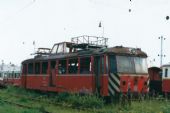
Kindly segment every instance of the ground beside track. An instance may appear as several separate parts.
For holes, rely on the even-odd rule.
[[[101,105],[96,102],[102,102],[93,100],[92,103],[80,100],[83,104],[83,102],[85,103],[80,106],[79,105],[79,101],[80,97],[76,97],[70,99],[71,103],[67,100],[60,100],[55,101],[57,95],[44,95],[43,93],[39,93],[31,91],[29,91],[19,88],[11,87],[6,88],[8,89],[0,89],[0,113],[170,113],[170,102],[166,100],[156,100],[158,99],[150,100],[145,100],[140,102],[136,101],[133,101],[131,106],[125,105],[126,106],[122,106],[119,104],[116,105],[114,104],[105,105],[107,104]],[[74,105],[73,103],[75,98],[76,98],[77,105],[76,107],[74,102]],[[96,106],[92,105],[90,105],[95,107],[89,107],[88,104],[96,104]]]

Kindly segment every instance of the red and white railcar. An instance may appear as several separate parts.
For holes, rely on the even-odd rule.
[[[9,84],[16,86],[20,86],[21,84],[21,79],[20,78],[21,74],[21,70],[20,66],[19,66],[12,64],[4,64],[3,62],[0,66],[0,85],[3,86]]]
[[[162,90],[165,94],[166,93],[170,94],[170,64],[165,64],[167,65],[163,65],[162,68]]]
[[[113,47],[107,48],[107,38],[99,37],[82,36],[78,37],[72,38],[72,42],[68,42],[58,43],[54,45],[50,52],[37,52],[37,54],[34,58],[26,60],[22,62],[22,69],[21,86],[30,89],[50,91],[59,92],[65,92],[90,93],[92,94],[98,92],[102,96],[113,96],[122,92],[126,93],[129,88],[130,88],[132,92],[148,92],[148,79],[147,64],[146,60],[147,56],[145,52],[141,51],[141,49],[137,48],[132,48],[120,46]]]

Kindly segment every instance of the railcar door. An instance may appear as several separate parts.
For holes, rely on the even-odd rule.
[[[56,74],[55,69],[52,69],[51,72],[50,77],[51,81],[50,79],[50,84],[51,86],[55,86],[56,84]]]
[[[56,65],[56,61],[51,61],[50,65],[51,64],[50,68],[51,66],[50,71],[50,79],[49,77],[50,81],[50,86],[56,86],[56,68],[55,70]]]
[[[112,96],[116,96],[119,92],[120,88],[119,90],[120,86],[120,78],[117,72],[117,71],[116,56],[112,55],[110,55],[109,58],[109,68],[110,66],[109,73],[108,83],[109,81],[108,85],[109,95]]]
[[[96,91],[99,95],[100,93],[101,88],[100,79],[100,72],[101,74],[100,69],[101,65],[100,67],[101,63],[100,60],[100,56],[96,56],[95,58],[94,56],[94,69],[95,81],[95,85]]]

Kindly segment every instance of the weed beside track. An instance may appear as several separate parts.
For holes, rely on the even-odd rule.
[[[82,96],[74,94],[63,93],[59,94],[51,93],[45,93],[34,91],[27,90],[20,88],[10,86],[6,89],[1,89],[0,92],[0,111],[5,111],[0,113],[169,113],[170,109],[170,103],[168,100],[162,99],[161,100],[157,99],[137,101],[132,101],[131,105],[126,104],[123,106],[120,104],[108,104],[106,105],[102,99],[95,96]],[[12,109],[12,111],[9,110]]]

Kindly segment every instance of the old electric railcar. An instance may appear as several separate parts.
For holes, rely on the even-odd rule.
[[[98,92],[102,96],[113,96],[122,92],[126,93],[129,88],[130,88],[132,92],[142,92],[140,91],[147,92],[148,90],[148,82],[147,65],[146,61],[147,55],[140,49],[119,46],[108,48],[106,44],[107,40],[106,38],[98,37],[80,36],[82,37],[76,37],[72,39],[72,42],[67,42],[59,43],[54,45],[50,52],[45,53],[39,52],[37,54],[34,58],[23,61],[22,64],[23,70],[22,68],[21,86],[28,89],[32,89],[49,91],[60,92],[77,92],[90,93],[90,94]],[[90,38],[95,38],[96,40],[91,41]]]

